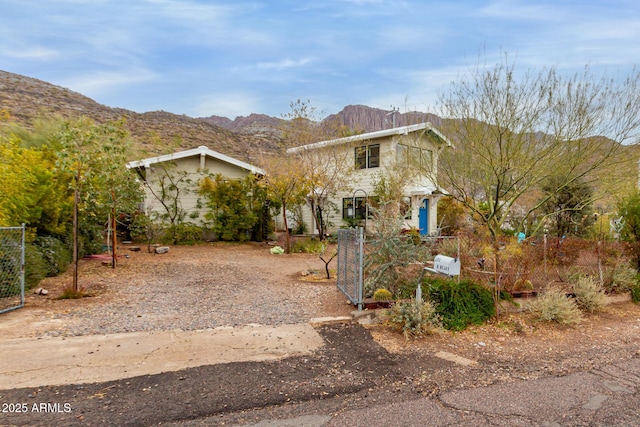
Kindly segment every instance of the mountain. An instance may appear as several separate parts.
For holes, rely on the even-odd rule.
[[[350,129],[361,132],[369,132],[386,129],[393,127],[395,122],[396,127],[428,121],[437,126],[441,120],[438,116],[429,113],[415,112],[401,113],[360,105],[348,105],[340,112],[328,116],[323,120],[327,121],[336,120]],[[261,114],[254,114],[247,116],[240,116],[232,120],[226,117],[214,116],[206,117],[201,119],[211,124],[243,134],[261,134],[279,136],[278,130],[285,120]]]
[[[99,123],[126,117],[128,130],[135,138],[137,145],[137,152],[152,155],[175,150],[175,142],[183,150],[203,145],[220,152],[247,161],[254,161],[257,150],[271,151],[275,149],[277,140],[270,135],[258,133],[244,133],[236,132],[206,120],[160,111],[139,113],[119,108],[113,108],[100,104],[81,94],[40,80],[0,70],[0,108],[6,109],[17,122],[29,127],[36,118],[53,114],[67,118],[83,115],[87,116]],[[152,143],[159,138],[168,145],[164,148]]]
[[[328,116],[325,120],[335,120],[351,129],[364,132],[369,132],[420,123],[427,121],[432,123],[433,125],[438,126],[441,120],[438,116],[429,113],[413,112],[401,113],[397,111],[391,111],[374,108],[362,105],[349,105],[337,114]]]
[[[181,149],[188,149],[202,145],[245,161],[255,161],[257,152],[276,152],[284,119],[256,113],[231,119],[218,116],[195,118],[162,111],[139,113],[124,109],[105,106],[77,92],[36,79],[0,70],[0,108],[6,109],[17,122],[29,127],[35,119],[53,114],[67,118],[85,115],[100,123],[125,117],[128,129],[136,141],[137,156],[154,155],[176,150],[176,144]],[[417,112],[400,113],[359,105],[349,105],[338,113],[329,116],[324,120],[335,120],[353,130],[367,132],[390,128],[394,125],[400,126],[429,120],[437,126],[440,120],[436,115]],[[159,147],[154,141],[159,139],[167,145]]]

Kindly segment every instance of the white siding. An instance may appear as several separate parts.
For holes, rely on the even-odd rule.
[[[369,197],[373,196],[374,186],[380,175],[387,168],[395,164],[396,160],[396,148],[398,143],[432,150],[433,172],[434,177],[437,163],[438,146],[428,139],[418,139],[412,134],[408,135],[390,135],[352,145],[344,144],[341,149],[344,156],[350,157],[355,167],[355,146],[376,144],[380,144],[380,167],[355,170],[351,178],[351,190],[338,193],[330,200],[337,205],[338,212],[329,217],[334,226],[328,232],[333,232],[338,228],[347,224],[343,221],[343,198],[363,197],[365,193]],[[431,196],[431,192],[437,188],[429,176],[420,176],[406,188],[405,195],[412,198],[412,218],[406,221],[407,228],[418,228],[419,207],[421,202],[425,197],[429,199],[429,235],[437,232],[437,197]],[[308,205],[304,211],[304,218],[309,233],[316,233],[313,215]],[[422,190],[422,194],[413,194],[418,189]],[[317,150],[327,150],[327,147],[321,147]],[[338,147],[331,146],[332,151]]]
[[[220,174],[231,179],[240,179],[250,174],[247,170],[220,160],[206,156],[194,155],[194,156],[177,159],[167,163],[154,163],[146,168],[146,181],[156,194],[159,194],[159,178],[167,172],[179,177],[183,172],[187,172],[187,178],[192,183],[188,185],[184,184],[179,202],[181,207],[186,213],[185,222],[191,222],[201,224],[204,220],[204,214],[207,208],[197,209],[199,197],[198,192],[200,181],[208,174]],[[145,209],[147,214],[155,212],[161,215],[167,213],[161,203],[153,194],[150,188],[145,188]],[[198,217],[193,219],[189,216],[198,212]],[[204,163],[205,169],[200,169]]]

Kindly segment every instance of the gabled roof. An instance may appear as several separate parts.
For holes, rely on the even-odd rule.
[[[127,168],[149,167],[150,165],[160,163],[196,156],[204,155],[233,165],[246,170],[259,174],[264,175],[264,171],[257,167],[210,149],[205,146],[200,146],[196,148],[164,155],[144,159],[130,162],[127,164]]]
[[[429,133],[437,140],[446,146],[454,146],[448,138],[447,138],[429,122],[388,129],[361,134],[332,140],[323,141],[302,146],[291,148],[286,151],[292,153],[343,144],[371,140],[397,135],[405,135],[422,131]]]

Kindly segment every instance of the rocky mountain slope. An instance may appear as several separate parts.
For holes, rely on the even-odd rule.
[[[53,114],[67,118],[83,115],[100,122],[126,117],[128,129],[135,138],[138,152],[149,155],[174,150],[176,144],[183,149],[193,148],[202,145],[243,160],[253,161],[251,154],[259,150],[272,151],[275,146],[275,140],[269,135],[257,133],[238,133],[205,120],[161,111],[139,113],[119,108],[113,108],[100,104],[81,94],[40,80],[11,73],[0,70],[0,109],[6,109],[13,119],[22,124],[29,126],[34,119]],[[166,149],[151,142],[157,139],[166,144]]]

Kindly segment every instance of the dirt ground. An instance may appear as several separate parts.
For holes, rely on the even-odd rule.
[[[325,347],[316,354],[305,357],[293,357],[278,362],[225,364],[105,383],[0,391],[1,402],[43,401],[69,403],[73,408],[72,413],[59,413],[54,416],[34,413],[8,416],[5,422],[18,425],[221,425],[249,423],[268,417],[286,417],[292,414],[316,413],[320,407],[329,413],[420,395],[434,397],[448,390],[567,374],[584,370],[603,369],[617,361],[640,357],[640,306],[623,299],[606,307],[604,311],[587,316],[580,325],[568,326],[537,322],[526,312],[511,313],[481,326],[473,326],[460,333],[447,332],[414,340],[405,340],[403,336],[381,324],[362,326],[352,323],[319,326],[318,331],[325,339]],[[171,248],[169,254],[159,255],[122,251],[125,256],[115,270],[103,265],[101,260],[82,261],[81,285],[93,296],[79,300],[61,300],[55,299],[70,282],[69,274],[41,283],[50,293],[46,296],[29,294],[23,312],[33,316],[21,325],[10,324],[0,314],[0,338],[36,336],[51,329],[48,320],[74,321],[65,315],[81,308],[93,310],[84,313],[101,313],[100,307],[113,307],[129,294],[119,293],[119,283],[136,283],[154,272],[180,271],[172,280],[192,280],[189,274],[202,275],[199,265],[229,263],[231,274],[260,278],[252,287],[267,285],[287,294],[313,289],[314,299],[304,306],[310,317],[346,315],[353,309],[337,289],[334,282],[312,273],[325,265],[312,254],[270,255],[265,245],[214,245]],[[444,352],[469,360],[468,366],[451,363],[436,356]],[[270,304],[258,307],[267,310]],[[140,292],[154,292],[152,288]]]

